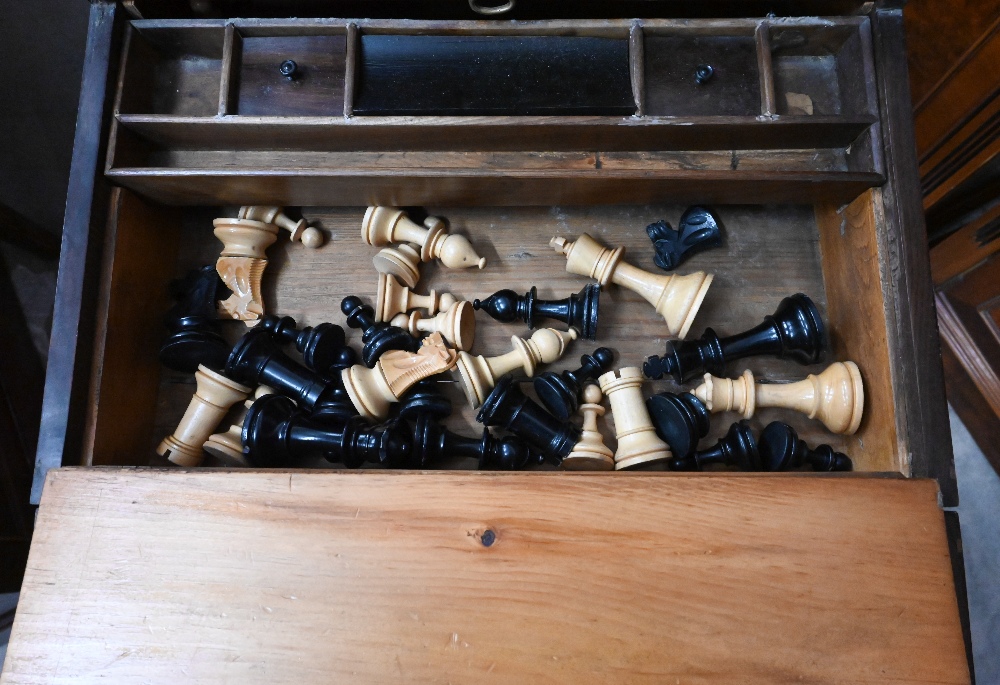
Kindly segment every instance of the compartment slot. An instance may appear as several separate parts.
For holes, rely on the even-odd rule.
[[[142,114],[160,114],[186,116],[215,116],[219,110],[223,55],[226,30],[222,25],[186,25],[168,28],[131,29],[128,52],[125,63],[119,111],[123,113]]]
[[[332,35],[309,35],[243,36],[241,60],[238,71],[237,100],[235,113],[240,115],[325,116],[341,115],[344,107],[345,73],[347,42],[346,34]],[[285,60],[293,60],[298,68],[295,78],[290,80],[279,72],[279,67]]]
[[[635,113],[629,65],[629,43],[628,39],[576,36],[361,35],[356,97],[352,110],[355,115],[521,116],[544,115],[631,115]]]
[[[753,35],[657,35],[646,32],[644,43],[645,85],[646,114],[653,116],[757,116],[761,110],[760,81],[756,45]],[[700,65],[710,65],[714,73],[705,83],[698,83],[695,74]]]

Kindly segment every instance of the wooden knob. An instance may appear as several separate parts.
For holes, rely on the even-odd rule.
[[[408,242],[421,246],[420,256],[422,261],[427,262],[439,258],[446,267],[453,268],[485,267],[485,259],[478,256],[471,244],[464,236],[448,234],[443,223],[437,219],[430,219],[422,226],[414,222],[401,210],[391,207],[378,207],[372,206],[366,212],[362,226],[362,237],[368,245],[383,246],[391,243]]]
[[[644,464],[668,460],[672,455],[668,445],[657,436],[642,396],[641,387],[643,380],[642,370],[637,367],[624,367],[599,376],[598,381],[602,390],[609,400],[612,414],[614,418],[618,448],[614,456],[616,469],[620,470]]]

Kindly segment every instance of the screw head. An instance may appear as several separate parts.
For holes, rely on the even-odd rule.
[[[297,63],[293,60],[284,60],[279,66],[279,70],[280,74],[290,80],[294,80],[298,73],[298,68]]]
[[[714,69],[711,65],[705,64],[700,64],[696,68],[695,77],[696,82],[700,85],[707,83],[714,75]]]

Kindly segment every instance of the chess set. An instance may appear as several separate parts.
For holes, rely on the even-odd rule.
[[[790,293],[755,327],[722,337],[707,326],[698,338],[689,338],[716,276],[698,269],[682,275],[674,270],[725,243],[721,219],[707,207],[687,207],[674,229],[662,218],[646,226],[654,272],[625,259],[625,247],[609,246],[585,232],[564,237],[556,220],[547,246],[571,277],[590,280],[576,294],[542,299],[537,286],[504,288],[469,299],[424,286],[424,273],[473,275],[493,265],[477,251],[478,235],[455,232],[443,217],[428,215],[417,221],[401,207],[371,206],[360,216],[361,240],[345,231],[328,240],[324,231],[274,206],[243,206],[234,218],[215,218],[214,235],[223,244],[218,258],[173,283],[159,360],[172,373],[194,378],[195,389],[173,432],[161,438],[155,452],[173,465],[287,468],[324,464],[335,467],[526,469],[635,470],[849,471],[852,457],[826,442],[809,444],[786,419],[794,415],[834,437],[857,433],[866,407],[861,370],[853,360],[835,361],[814,373],[788,372],[777,383],[756,376],[750,368],[731,374],[737,360],[770,359],[786,368],[818,366],[828,353],[830,333],[816,304],[806,293]],[[270,301],[266,281],[277,277],[266,250],[283,239],[298,256],[326,249],[353,255],[342,243],[354,240],[371,250],[371,287],[339,298],[340,320],[301,325]],[[624,292],[648,314],[644,328],[657,327],[666,344],[628,350],[600,344],[616,338],[616,317],[602,314],[611,294]],[[507,331],[523,325],[502,354],[485,354],[477,348],[484,328]],[[466,420],[450,425],[459,413],[475,416],[478,432],[469,436]],[[575,364],[569,349],[592,342]],[[314,296],[327,299],[344,289],[339,285]],[[755,428],[761,413],[779,417]],[[642,365],[620,362],[642,355]],[[664,378],[672,389],[658,391]]]

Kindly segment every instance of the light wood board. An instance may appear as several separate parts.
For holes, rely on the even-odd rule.
[[[548,683],[968,683],[969,679],[937,486],[930,481],[873,478],[736,475],[400,473],[158,471],[109,469],[61,469],[49,473],[3,676],[2,685],[81,682],[148,683]],[[487,528],[497,536],[489,548],[480,541]]]

